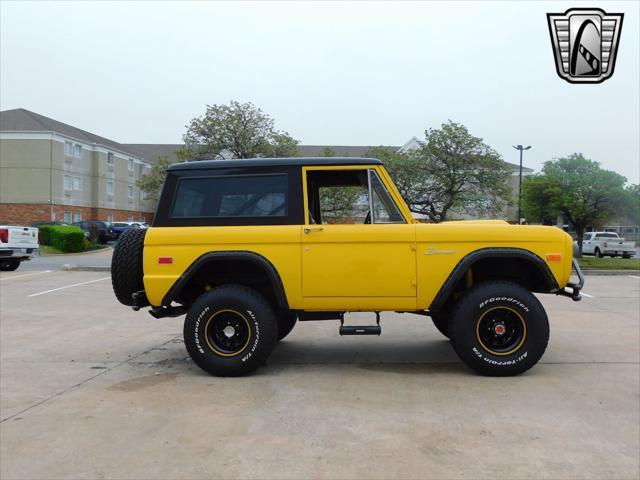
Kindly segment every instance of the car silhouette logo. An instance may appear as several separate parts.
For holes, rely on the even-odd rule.
[[[616,13],[608,14],[600,9],[589,9],[577,8],[570,9],[563,13],[548,13],[547,16],[551,40],[555,58],[557,74],[563,79],[571,83],[601,83],[613,75],[624,13]]]

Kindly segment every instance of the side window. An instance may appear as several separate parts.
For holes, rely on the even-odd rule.
[[[369,196],[367,174],[366,170],[313,170],[307,172],[307,189],[308,193],[309,219],[310,223],[323,224],[362,224],[368,221],[369,203]]]
[[[383,223],[406,223],[393,200],[375,171],[366,169],[358,170],[344,169],[346,170],[313,170],[307,171],[308,213],[310,224],[360,224]]]
[[[287,215],[288,193],[288,178],[286,174],[274,174],[272,175],[253,175],[185,178],[179,181],[170,215],[171,218],[204,218],[265,217],[282,217]]]
[[[369,171],[370,179],[372,205],[373,223],[406,223],[400,212],[400,211],[374,169]]]

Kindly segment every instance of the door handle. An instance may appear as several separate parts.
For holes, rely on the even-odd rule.
[[[304,233],[307,234],[315,232],[322,231],[323,229],[323,227],[305,227],[304,229]]]

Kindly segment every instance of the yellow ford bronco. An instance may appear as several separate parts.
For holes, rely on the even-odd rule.
[[[137,310],[149,306],[155,318],[186,314],[183,336],[188,353],[199,367],[214,375],[231,376],[247,374],[265,363],[278,341],[286,337],[297,321],[340,320],[340,335],[380,335],[380,311],[404,312],[430,316],[438,330],[448,337],[461,360],[480,374],[499,376],[520,374],[537,363],[548,344],[549,326],[546,311],[532,292],[565,295],[579,301],[584,278],[574,258],[575,246],[570,236],[556,227],[510,225],[503,221],[462,221],[427,224],[416,222],[380,160],[359,158],[282,158],[266,159],[202,161],[169,166],[152,227],[124,232],[115,248],[112,261],[112,283],[118,301]],[[344,324],[345,312],[373,312],[377,321],[365,326]],[[580,282],[570,283],[573,265]]]

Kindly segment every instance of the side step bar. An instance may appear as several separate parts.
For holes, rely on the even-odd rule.
[[[380,316],[379,312],[375,312],[376,314],[376,325],[360,326],[348,326],[344,325],[344,320],[342,317],[341,322],[339,329],[339,333],[341,336],[346,335],[381,335]]]

